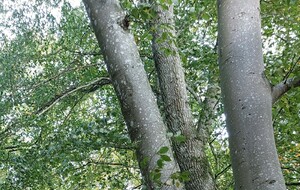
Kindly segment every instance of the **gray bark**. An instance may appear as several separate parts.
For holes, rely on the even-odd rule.
[[[219,61],[221,80],[221,86],[225,110],[227,127],[229,135],[229,140],[235,184],[235,189],[264,190],[281,190],[286,189],[276,150],[272,125],[272,102],[271,87],[264,75],[264,68],[262,50],[260,15],[260,7],[259,0],[218,0],[219,36]]]
[[[287,92],[292,89],[298,87],[300,87],[300,78],[298,77],[299,78],[295,77],[297,78],[290,78],[274,86],[273,85],[272,92],[272,100],[273,104],[279,99]]]
[[[137,146],[137,156],[140,167],[148,189],[181,189],[175,187],[172,183],[170,177],[173,173],[178,172],[178,167],[175,162],[170,150],[167,155],[173,160],[166,163],[161,170],[161,178],[162,186],[155,182],[151,176],[151,172],[157,167],[157,161],[160,157],[157,153],[161,147],[168,147],[171,151],[170,143],[166,136],[166,130],[159,112],[153,93],[151,89],[133,37],[127,30],[124,21],[125,16],[121,9],[117,0],[83,0],[99,44],[101,48],[112,82],[121,106],[122,112],[128,128],[131,139]],[[145,165],[142,163],[148,159]]]
[[[201,139],[205,138],[197,135],[196,127],[193,124],[192,116],[188,100],[184,74],[177,48],[173,42],[175,35],[173,16],[173,8],[170,4],[169,10],[165,10],[156,4],[155,8],[157,15],[152,22],[153,31],[153,50],[154,58],[164,105],[164,112],[166,115],[166,121],[168,128],[174,135],[179,134],[185,137],[185,142],[177,142],[176,137],[172,138],[173,148],[177,161],[182,172],[188,172],[190,180],[185,182],[186,189],[197,190],[211,190],[216,188],[212,177],[210,167],[205,152],[204,142]],[[163,35],[167,35],[167,39],[160,43]],[[166,52],[172,52],[169,54]]]

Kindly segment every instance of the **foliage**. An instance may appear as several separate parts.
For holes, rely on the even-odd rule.
[[[1,96],[0,107],[0,189],[130,189],[142,187],[140,175],[134,150],[135,145],[130,141],[113,88],[109,85],[93,86],[89,85],[92,81],[108,76],[97,42],[90,26],[83,6],[73,7],[66,1],[36,1],[20,3],[13,1],[6,1],[1,6],[0,42],[1,46],[0,59],[0,92]],[[177,37],[176,42],[179,48],[190,93],[190,103],[196,124],[202,121],[207,110],[204,105],[205,100],[211,98],[217,99],[214,112],[210,115],[211,123],[207,128],[209,134],[207,152],[219,189],[232,189],[233,182],[223,111],[219,92],[213,93],[207,89],[219,86],[217,58],[217,25],[215,1],[179,0],[175,8]],[[294,0],[278,1],[262,0],[262,28],[266,74],[271,82],[275,84],[288,78],[300,75],[299,48],[300,44],[299,35],[300,3]],[[281,163],[287,183],[296,182],[300,179],[300,143],[298,138],[300,131],[300,89],[293,89],[274,105],[273,112],[275,134]],[[122,6],[132,18],[130,29],[134,36],[152,87],[157,97],[157,102],[161,106],[161,99],[151,51],[151,37],[148,23],[154,15],[147,7],[140,7],[132,1],[122,0]],[[163,147],[158,153],[161,157],[158,163],[158,169],[170,159],[165,153],[171,151]],[[184,181],[189,179],[188,173],[174,174],[174,179]],[[55,103],[56,98],[85,85],[87,87],[68,94]],[[178,134],[179,141],[184,141],[184,137]],[[160,176],[158,172],[153,174],[154,179]],[[296,189],[295,185],[288,189]]]

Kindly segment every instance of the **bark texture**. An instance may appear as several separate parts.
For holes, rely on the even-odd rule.
[[[173,186],[170,177],[173,173],[178,172],[178,168],[170,150],[168,154],[172,161],[166,162],[161,171],[161,178],[162,186],[155,182],[151,176],[151,172],[157,167],[157,161],[160,157],[157,154],[161,147],[167,147],[171,150],[170,143],[166,136],[166,130],[161,117],[152,91],[151,90],[148,80],[133,37],[128,31],[124,23],[125,15],[119,5],[119,0],[83,0],[99,44],[101,48],[112,82],[122,108],[122,112],[130,134],[131,139],[137,146],[137,156],[143,176],[147,185],[147,189],[181,189]]]
[[[229,134],[229,140],[235,184],[235,189],[246,190],[282,190],[286,189],[278,158],[274,139],[272,123],[272,102],[271,87],[264,75],[264,68],[262,51],[260,13],[260,7],[259,0],[218,0],[219,36],[219,62],[221,78],[221,86],[225,110],[227,127]]]
[[[179,58],[178,50],[174,42],[176,34],[175,33],[173,17],[173,7],[170,5],[168,10],[162,8],[156,4],[154,8],[157,14],[152,23],[153,31],[153,51],[156,69],[157,70],[162,97],[164,104],[164,112],[166,115],[166,121],[168,128],[175,136],[172,140],[174,153],[175,153],[176,159],[182,172],[188,172],[190,180],[185,182],[186,189],[197,190],[211,190],[216,188],[212,177],[210,167],[205,152],[205,145],[203,141],[204,137],[199,137],[196,128],[193,124],[192,116],[188,101],[185,79],[180,57]],[[186,141],[180,142],[176,139],[176,135],[183,135]]]

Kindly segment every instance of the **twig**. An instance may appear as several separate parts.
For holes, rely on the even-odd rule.
[[[213,146],[210,142],[209,145],[209,146],[213,155],[215,162],[217,168],[219,168],[218,159]],[[216,179],[216,176],[215,177]]]
[[[91,65],[86,65],[78,67],[68,68],[60,72],[56,75],[45,80],[31,87],[30,89],[35,89],[42,85],[51,81],[57,78],[66,73],[76,70],[81,70],[85,68],[100,65],[98,64],[89,64]],[[75,61],[71,62],[71,64],[75,63],[79,60],[73,60]]]
[[[300,61],[300,57],[299,57],[296,62],[294,62],[291,68],[287,73],[284,78],[285,83],[286,83],[290,75],[293,71],[299,61]],[[296,55],[294,55],[293,60],[295,56]]]
[[[226,167],[220,172],[215,175],[215,179],[216,179],[220,176],[231,168],[231,164]]]
[[[78,104],[83,98],[86,94],[83,94],[73,105],[68,113],[64,119],[62,123],[63,126],[65,123],[66,123],[70,116],[72,112]]]
[[[275,123],[278,117],[283,110],[283,107],[280,108],[280,109],[274,117],[273,122],[273,126],[275,126]]]

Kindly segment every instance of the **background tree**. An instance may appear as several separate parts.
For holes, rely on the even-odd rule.
[[[135,151],[136,144],[130,140],[120,109],[100,52],[99,46],[90,25],[83,6],[75,6],[65,1],[49,1],[16,2],[6,1],[1,4],[1,13],[0,38],[1,47],[0,58],[1,75],[0,88],[1,95],[0,148],[1,159],[0,168],[0,186],[4,189],[78,189],[138,189],[143,188]],[[183,0],[174,5],[175,38],[184,73],[188,91],[188,99],[194,123],[198,125],[199,132],[207,135],[208,146],[205,151],[211,167],[218,189],[232,189],[233,183],[223,112],[223,106],[220,101],[218,80],[218,70],[216,50],[216,7],[214,1],[197,1]],[[278,84],[285,79],[299,76],[298,50],[299,42],[299,1],[261,1],[263,51],[266,74],[273,84]],[[293,89],[283,96],[273,106],[273,123],[280,162],[288,189],[297,189],[299,182],[299,120],[299,89]],[[152,53],[152,31],[148,30],[152,14],[149,9],[139,7],[133,1],[121,0],[121,6],[131,18],[129,32],[133,34],[150,84],[163,118],[166,116]],[[188,176],[175,174],[174,178],[186,181]]]

